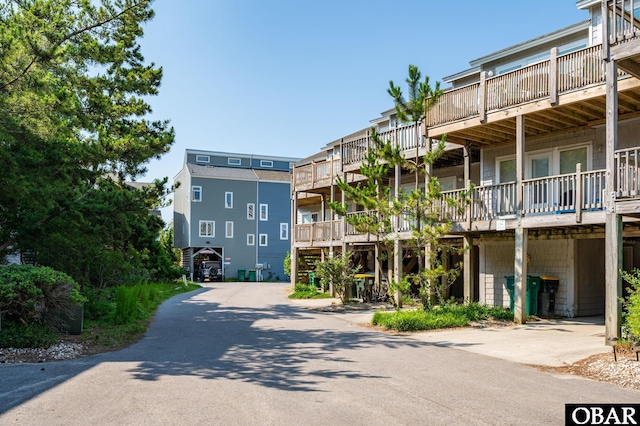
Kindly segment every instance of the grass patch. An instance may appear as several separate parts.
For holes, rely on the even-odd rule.
[[[126,346],[140,339],[147,329],[152,318],[160,304],[173,296],[201,288],[201,286],[191,282],[185,287],[182,282],[167,282],[129,286],[123,286],[90,292],[85,308],[85,317],[82,336],[80,340],[85,343],[98,346],[117,348]]]
[[[300,283],[296,283],[294,287],[294,292],[289,295],[288,298],[293,299],[318,299],[331,298],[331,294],[319,292],[315,286]]]
[[[408,311],[383,312],[379,311],[375,313],[372,319],[372,324],[399,331],[413,331],[460,327],[468,326],[471,321],[476,321],[492,319],[503,321],[513,321],[513,314],[509,311],[500,307],[489,307],[475,303],[468,305],[447,305],[427,311],[420,309]]]

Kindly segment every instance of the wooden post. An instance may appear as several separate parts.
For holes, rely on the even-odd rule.
[[[525,138],[524,117],[520,115],[516,117],[516,212],[518,220],[518,227],[520,225],[523,207],[523,185],[525,165]]]
[[[393,279],[397,284],[402,280],[403,276],[403,247],[402,242],[398,238],[394,241],[393,262]],[[396,290],[394,295],[398,308],[402,308],[402,294],[400,291]]]
[[[474,271],[475,269],[473,251],[473,238],[471,234],[468,233],[463,236],[463,245],[464,249],[463,256],[463,295],[465,304],[473,303],[475,298],[474,289]]]
[[[615,211],[616,177],[617,173],[615,161],[615,154],[618,138],[618,118],[617,65],[614,61],[607,57],[606,66],[606,156],[605,162],[606,166],[605,185],[607,196],[607,205],[605,228],[605,343],[610,343],[613,338],[620,339],[621,313],[621,307],[620,298],[622,294],[622,286],[621,277],[619,272],[622,267],[622,221]]]
[[[558,54],[558,47],[553,47],[550,52],[550,75],[549,84],[550,102],[552,106],[557,105],[558,101],[558,62],[557,58]]]
[[[582,219],[582,206],[583,202],[582,197],[583,199],[582,186],[582,164],[577,162],[576,167],[576,183],[574,193],[574,204],[576,215],[576,223],[581,223]]]
[[[516,117],[516,210],[517,226],[515,230],[515,250],[514,273],[514,318],[516,323],[521,324],[526,323],[526,304],[527,282],[527,267],[526,260],[528,235],[527,230],[523,228],[521,224],[523,205],[523,186],[525,163],[525,134],[524,117],[520,115]]]
[[[468,141],[463,147],[464,163],[464,182],[465,188],[468,192],[471,187],[471,182],[470,178],[471,170],[470,172],[471,162],[471,146]],[[466,215],[466,220],[467,230],[470,231],[471,230],[472,216],[472,205],[473,207],[472,201],[465,207]]]
[[[480,73],[479,94],[479,118],[482,123],[486,123],[487,115],[487,91],[486,76],[487,74],[485,70]]]
[[[291,248],[291,274],[290,278],[291,282],[291,285],[292,291],[297,281],[299,271],[298,270],[299,266],[298,257],[298,251],[297,247],[293,246]]]

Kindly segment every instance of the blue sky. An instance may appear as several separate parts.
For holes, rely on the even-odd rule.
[[[146,61],[163,67],[164,76],[159,95],[150,99],[154,119],[169,119],[176,132],[176,141],[169,153],[149,163],[147,175],[137,180],[149,180],[168,176],[171,182],[181,168],[185,149],[196,149],[304,158],[313,154],[327,143],[368,126],[370,121],[394,105],[386,91],[390,79],[404,87],[408,66],[413,63],[433,82],[469,68],[469,61],[587,19],[589,12],[576,9],[575,0],[351,0],[155,0],[152,6],[157,15],[146,26],[141,45]]]

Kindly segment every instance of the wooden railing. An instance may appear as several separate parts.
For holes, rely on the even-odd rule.
[[[324,161],[310,164],[294,168],[293,175],[293,180],[294,188],[298,190],[302,190],[311,188],[322,187],[330,185],[334,177],[341,174],[341,163],[339,159],[331,159]]]
[[[396,127],[378,133],[378,138],[384,141],[389,140],[393,146],[399,146],[403,152],[413,151],[418,147],[425,147],[425,142],[421,140],[422,131],[416,131],[416,123],[409,124]],[[369,131],[366,134],[352,139],[343,141],[342,146],[342,157],[344,165],[358,164],[364,160],[367,153],[371,146],[371,136]]]
[[[566,54],[558,58],[558,91],[562,93],[594,84],[599,84],[605,82],[605,75],[604,64],[601,45],[590,47]]]
[[[623,198],[634,197],[640,195],[640,184],[638,180],[640,169],[640,147],[625,149],[615,151],[615,169],[617,173],[616,180],[617,183],[616,198]]]
[[[548,96],[549,96],[549,61],[545,61],[516,70],[487,80],[487,111],[497,110]]]
[[[515,182],[492,185],[479,186],[474,189],[474,194],[472,204],[472,220],[477,220],[482,221],[512,215],[516,213],[516,186]]]
[[[378,215],[377,210],[364,210],[366,211],[351,212],[347,213],[347,218],[354,217],[367,216],[374,217]],[[356,230],[354,226],[347,222],[345,234],[348,235],[358,235],[362,233]]]
[[[640,37],[640,24],[634,16],[633,12],[635,8],[634,6],[638,4],[637,0],[607,0],[607,6],[608,10],[609,42],[611,44],[623,43],[634,38]]]
[[[530,216],[569,213],[576,213],[576,223],[581,222],[582,212],[605,210],[605,170],[599,170],[582,172],[579,165],[575,173],[524,180],[522,184],[523,204],[523,217]],[[517,186],[515,182],[474,187],[468,208],[462,209],[448,205],[444,199],[454,199],[458,205],[466,190],[462,189],[443,192],[442,202],[437,205],[443,217],[455,223],[490,221],[498,219],[514,219],[517,213]],[[363,235],[345,220],[339,220],[295,225],[295,241],[309,243],[341,240],[345,236]],[[640,170],[637,160],[640,155],[640,148],[617,151],[620,176],[625,175],[629,178],[619,185],[618,194],[631,194],[619,196],[640,196],[640,189],[635,178]],[[415,215],[408,211],[392,220],[392,232],[409,232],[416,226]],[[347,213],[347,218],[361,216],[376,217],[377,211],[369,210]]]
[[[342,220],[334,220],[332,221],[326,221],[302,224],[297,224],[295,227],[295,241],[298,242],[310,243],[317,242],[327,242],[337,240],[341,240],[343,237],[343,224]]]
[[[444,92],[435,105],[429,110],[428,125],[433,126],[450,122],[478,115],[479,111],[479,93],[480,83],[475,83],[470,85],[453,90]]]
[[[464,208],[463,199],[467,192],[465,189],[457,189],[459,190],[443,191],[442,194],[441,205],[439,206],[440,212],[442,218],[453,222],[465,222],[467,219],[467,209]]]
[[[556,99],[559,94],[579,89],[596,84],[603,84],[605,80],[602,49],[601,44],[562,55],[556,55],[557,49],[552,49],[549,59],[503,74],[489,78],[483,72],[480,82],[446,91],[429,111],[427,115],[427,127],[435,127],[474,117],[485,119],[487,113],[546,98]],[[625,76],[625,72],[619,71],[619,76]]]

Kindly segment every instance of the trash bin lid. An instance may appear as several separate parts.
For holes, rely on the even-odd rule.
[[[543,280],[554,280],[558,281],[560,279],[554,276],[541,276],[539,277]]]

